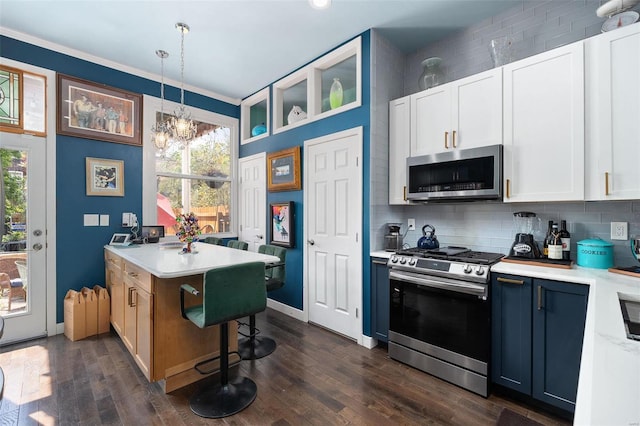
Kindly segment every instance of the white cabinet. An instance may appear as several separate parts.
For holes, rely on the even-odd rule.
[[[587,116],[586,147],[586,200],[640,199],[640,133],[637,128],[640,123],[640,24],[635,24],[588,39],[585,43],[586,73],[586,112]]]
[[[406,158],[410,156],[410,95],[402,98],[394,100],[389,103],[389,205],[409,204],[406,198]]]
[[[583,42],[578,42],[518,61],[503,67],[504,89],[504,202],[511,202],[584,200],[584,57]]]
[[[502,68],[497,68],[411,95],[411,156],[430,154],[455,149],[463,149],[502,144]]]

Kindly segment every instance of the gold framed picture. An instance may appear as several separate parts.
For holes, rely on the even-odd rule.
[[[124,161],[120,160],[114,160],[86,157],[86,196],[124,196]]]
[[[272,192],[292,190],[301,190],[300,165],[300,146],[295,147],[268,154],[267,159],[268,183],[268,190]]]

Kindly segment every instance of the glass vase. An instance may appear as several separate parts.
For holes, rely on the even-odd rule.
[[[329,98],[331,110],[342,106],[343,100],[343,88],[339,78],[334,78],[330,90]]]
[[[491,40],[489,48],[494,67],[499,67],[509,63],[512,59],[512,44],[511,37],[501,37]]]
[[[444,75],[440,67],[442,60],[438,57],[432,57],[424,60],[421,64],[423,68],[423,71],[419,79],[418,83],[420,90],[425,90],[443,83],[444,81]]]

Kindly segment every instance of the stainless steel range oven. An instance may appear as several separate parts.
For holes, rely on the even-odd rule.
[[[390,357],[486,397],[488,393],[488,368],[491,344],[490,325],[489,269],[491,264],[495,263],[504,255],[496,253],[478,252],[459,247],[446,247],[433,250],[411,249],[400,251],[390,257],[388,262],[390,281],[390,317],[388,350]]]

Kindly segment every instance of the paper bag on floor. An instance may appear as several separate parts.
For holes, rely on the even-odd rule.
[[[94,285],[93,289],[97,297],[98,303],[98,334],[106,333],[110,331],[110,297],[107,289],[98,285]]]
[[[86,337],[86,318],[85,301],[82,293],[74,290],[69,290],[66,295],[64,301],[64,335],[72,341],[74,341],[82,339]]]
[[[98,334],[98,301],[94,290],[87,287],[83,287],[81,291],[84,298],[86,315],[85,319],[86,325],[86,337],[92,336]]]

